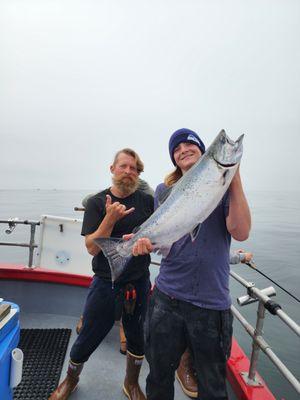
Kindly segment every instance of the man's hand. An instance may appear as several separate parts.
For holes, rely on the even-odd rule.
[[[133,207],[127,210],[126,207],[118,202],[112,203],[111,195],[106,195],[106,214],[104,218],[99,226],[96,231],[91,234],[85,236],[85,241],[86,247],[89,253],[94,256],[98,254],[102,250],[94,243],[94,239],[101,237],[109,237],[113,230],[115,223],[127,215],[133,212],[136,209]]]
[[[133,256],[145,255],[151,253],[153,250],[153,246],[151,242],[148,238],[141,238],[137,240],[132,249],[132,252]],[[135,235],[133,234],[126,234],[128,235],[123,235],[123,239],[125,240],[129,240]]]
[[[115,223],[119,220],[133,212],[136,209],[133,207],[129,209],[126,209],[126,206],[120,203],[121,202],[116,202],[112,203],[112,200],[110,195],[106,195],[106,214],[109,219]]]

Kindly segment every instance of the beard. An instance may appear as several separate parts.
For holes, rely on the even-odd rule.
[[[134,177],[126,175],[122,174],[124,175],[117,176],[113,176],[112,179],[113,183],[123,194],[127,196],[136,191],[138,187],[138,177]]]

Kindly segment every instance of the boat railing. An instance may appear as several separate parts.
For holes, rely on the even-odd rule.
[[[33,266],[33,262],[34,250],[38,247],[35,243],[35,238],[36,226],[40,225],[40,221],[20,220],[17,218],[13,218],[5,220],[0,220],[0,224],[8,224],[8,228],[5,231],[6,234],[11,234],[18,224],[19,225],[26,225],[30,226],[30,238],[29,243],[7,242],[0,242],[0,246],[8,246],[27,247],[29,250],[28,267],[32,267]]]
[[[296,391],[299,395],[300,391],[300,383],[292,373],[273,351],[270,346],[263,337],[263,329],[266,310],[270,312],[273,316],[277,315],[296,335],[300,336],[300,326],[282,310],[280,305],[274,301],[272,301],[270,297],[276,295],[276,291],[272,286],[261,290],[256,287],[253,283],[246,280],[233,271],[230,271],[230,276],[247,289],[247,295],[237,298],[237,302],[239,306],[245,306],[254,302],[258,302],[257,316],[255,329],[232,304],[231,309],[235,318],[239,321],[246,331],[252,338],[252,350],[249,371],[245,371],[242,376],[247,385],[254,386],[260,386],[261,384],[256,374],[260,349],[262,350]]]

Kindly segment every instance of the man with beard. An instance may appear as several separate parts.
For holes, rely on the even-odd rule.
[[[92,266],[95,274],[89,290],[83,314],[83,324],[79,334],[71,349],[69,365],[66,378],[48,400],[67,400],[76,387],[84,364],[114,326],[116,308],[124,294],[129,295],[131,300],[130,307],[125,303],[122,316],[123,324],[127,340],[127,363],[126,374],[123,387],[124,392],[130,400],[142,400],[146,399],[138,384],[138,378],[144,354],[143,331],[143,324],[150,284],[149,273],[150,256],[146,255],[132,258],[123,274],[112,286],[110,269],[106,258],[98,246],[94,243],[94,239],[101,237],[111,237],[121,238],[127,231],[131,232],[145,221],[153,213],[153,197],[137,189],[139,174],[143,171],[144,167],[138,155],[132,149],[123,149],[116,154],[110,170],[113,175],[111,187],[89,198],[87,203],[83,221],[82,234],[85,238],[85,243],[88,253],[93,255]]]

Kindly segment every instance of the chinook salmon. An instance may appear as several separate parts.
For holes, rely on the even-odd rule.
[[[132,248],[137,240],[144,237],[149,238],[154,247],[154,251],[166,257],[173,243],[189,233],[193,242],[196,238],[202,223],[215,209],[228,188],[241,160],[243,149],[243,134],[235,141],[231,140],[222,129],[204,154],[173,186],[167,189],[159,200],[160,205],[152,215],[139,227],[135,230],[135,234],[129,241],[113,238],[101,238],[95,239],[95,243],[101,248],[109,263],[111,269],[112,281],[116,280],[121,274],[132,256]]]

